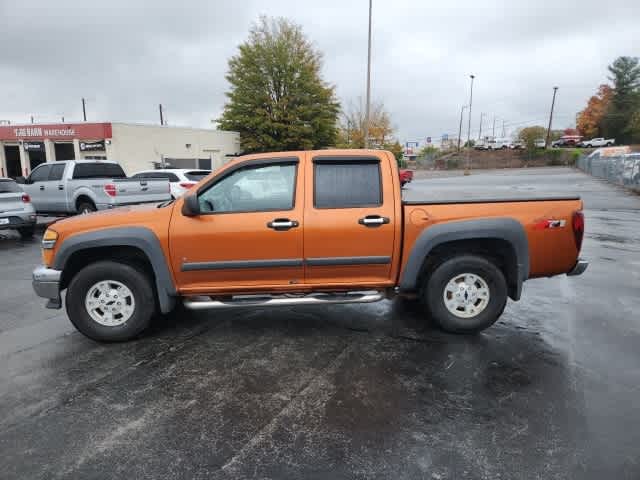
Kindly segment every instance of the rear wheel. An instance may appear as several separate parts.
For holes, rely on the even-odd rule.
[[[493,263],[484,257],[473,255],[460,255],[444,261],[435,268],[424,283],[421,296],[429,315],[444,330],[455,333],[473,333],[486,329],[496,321],[504,310],[507,299],[507,285],[502,271]]]
[[[97,210],[95,206],[92,202],[88,201],[82,201],[78,204],[77,211],[78,213],[83,215],[86,214],[94,212]]]
[[[75,327],[86,336],[97,341],[124,341],[134,338],[147,328],[155,309],[154,291],[148,276],[132,266],[110,261],[101,261],[89,265],[76,274],[69,285],[66,297],[66,308],[68,316]]]
[[[18,232],[23,239],[29,239],[33,237],[35,229],[34,227],[20,227],[22,228],[18,228]]]

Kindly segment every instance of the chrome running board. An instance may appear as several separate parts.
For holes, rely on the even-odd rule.
[[[356,303],[370,303],[379,301],[385,298],[383,293],[375,291],[369,291],[367,292],[327,293],[313,293],[306,295],[297,296],[277,295],[237,295],[228,300],[213,300],[207,296],[200,296],[188,297],[183,300],[184,306],[189,309],[196,310],[249,307],[247,306],[257,307],[284,306],[341,304]]]

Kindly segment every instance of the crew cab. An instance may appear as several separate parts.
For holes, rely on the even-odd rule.
[[[65,305],[70,320],[84,335],[99,341],[119,341],[134,338],[148,326],[155,312],[169,313],[179,301],[192,310],[268,306],[372,302],[399,295],[421,300],[428,316],[447,331],[463,333],[476,332],[492,325],[500,317],[508,298],[519,300],[525,280],[562,274],[577,275],[585,270],[588,262],[578,259],[584,230],[582,202],[578,197],[447,201],[440,200],[402,201],[397,162],[390,152],[375,150],[323,150],[250,155],[237,158],[202,180],[183,197],[157,205],[129,207],[56,221],[45,231],[42,242],[44,264],[33,271],[33,285],[37,295],[49,299],[48,308],[61,308],[61,291],[66,290]]]
[[[29,194],[34,207],[38,213],[68,214],[73,213],[88,213],[124,205],[151,202],[161,202],[171,198],[169,183],[167,179],[128,179],[123,169],[117,162],[111,161],[70,160],[44,163],[35,168],[27,178],[18,178],[25,192]]]

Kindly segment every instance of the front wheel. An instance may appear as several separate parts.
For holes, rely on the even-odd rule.
[[[436,267],[423,285],[421,297],[431,318],[444,330],[454,333],[473,333],[486,329],[496,321],[504,310],[507,299],[507,285],[503,273],[494,263],[484,257],[473,255],[461,255],[446,260]]]
[[[130,340],[147,328],[155,309],[155,298],[150,279],[146,274],[131,266],[111,261],[102,261],[88,265],[75,275],[69,285],[66,297],[66,311],[73,325],[82,333],[93,340],[109,342]]]

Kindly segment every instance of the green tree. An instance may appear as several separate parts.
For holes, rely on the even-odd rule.
[[[623,56],[618,58],[608,67],[610,74],[609,80],[613,83],[613,95],[607,111],[602,122],[602,131],[605,136],[616,138],[619,143],[625,143],[631,140],[630,127],[634,113],[640,109],[640,66],[638,57]]]
[[[227,94],[228,99],[217,128],[240,132],[243,152],[317,149],[332,145],[336,140],[339,104],[335,96],[334,87],[327,84],[320,76],[322,54],[312,46],[302,31],[301,27],[283,18],[270,18],[263,16],[251,28],[248,40],[239,46],[239,52],[229,60],[229,71],[226,77],[231,86]]]

